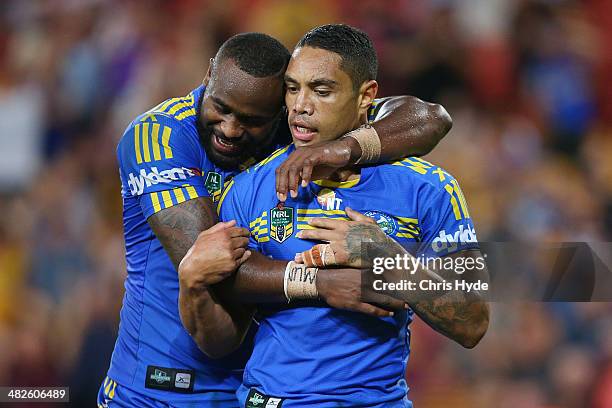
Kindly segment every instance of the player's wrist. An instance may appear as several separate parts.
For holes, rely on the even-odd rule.
[[[317,278],[318,268],[311,267],[291,261],[286,266],[285,270],[283,287],[285,296],[288,302],[300,300],[318,299],[319,295],[317,287]]]
[[[351,164],[362,164],[375,163],[379,160],[382,148],[380,139],[375,128],[369,124],[365,124],[354,130],[345,134],[341,140],[345,140],[349,142],[352,140],[356,142],[357,147],[351,146]],[[360,155],[355,155],[358,151]],[[356,158],[353,158],[354,153]]]
[[[346,151],[347,161],[346,159],[348,165],[352,165],[356,163],[361,157],[363,153],[361,147],[356,139],[352,137],[347,137],[343,136],[343,137],[337,140],[337,141],[342,147]]]

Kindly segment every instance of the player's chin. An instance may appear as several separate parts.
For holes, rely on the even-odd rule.
[[[312,146],[317,144],[318,143],[318,139],[316,138],[311,139],[313,140],[304,140],[298,139],[294,137],[293,140],[295,146],[297,147]]]
[[[232,154],[230,155],[222,153],[213,149],[213,153],[210,157],[215,164],[220,167],[226,169],[230,170],[237,169],[241,163],[245,160],[245,154],[236,155]]]

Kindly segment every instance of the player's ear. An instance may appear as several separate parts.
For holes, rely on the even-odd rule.
[[[378,89],[378,84],[376,80],[370,80],[365,82],[360,86],[359,93],[359,112],[366,112],[374,101],[376,97]]]
[[[207,86],[210,80],[212,70],[214,62],[214,58],[210,58],[208,67],[207,72],[203,80],[202,85]]]

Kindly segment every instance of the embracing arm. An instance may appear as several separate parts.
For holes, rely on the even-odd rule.
[[[376,161],[380,163],[400,159],[407,156],[422,156],[431,152],[443,137],[448,133],[452,126],[452,119],[445,109],[439,104],[429,103],[412,96],[394,96],[383,99],[376,108],[375,120],[372,124],[379,136],[381,144],[380,158]],[[361,156],[361,149],[356,142],[351,145],[351,161],[356,160]],[[351,137],[346,139],[355,142]]]
[[[475,347],[487,331],[489,323],[489,307],[481,293],[476,290],[463,290],[453,287],[449,290],[433,290],[426,292],[404,291],[402,297],[420,317],[433,329],[450,338],[467,348]],[[414,281],[419,282],[423,281],[444,282],[454,285],[456,281],[462,280],[471,283],[475,283],[479,281],[488,282],[488,273],[485,266],[482,270],[470,270],[465,276],[459,275],[452,269],[434,271],[423,267],[418,268],[414,275],[409,276]],[[441,259],[452,258],[472,259],[473,263],[482,256],[479,250],[465,250]]]
[[[375,109],[375,120],[372,124],[380,140],[380,156],[371,162],[383,163],[409,156],[421,156],[429,153],[448,132],[452,126],[452,120],[442,105],[428,103],[411,96],[395,96],[382,99]],[[304,186],[313,179],[323,179],[337,169],[353,165],[362,157],[363,152],[359,143],[352,137],[341,137],[341,138],[313,146],[298,147],[276,170],[276,189],[279,200],[285,202],[287,193],[296,198],[299,184]],[[369,164],[368,160],[362,159],[359,164]]]
[[[241,258],[245,253],[243,249],[231,247],[246,243],[241,234],[228,223],[220,223],[211,228],[218,220],[211,199],[200,197],[165,209],[149,217],[148,222],[156,236],[160,241],[179,273],[179,313],[184,326],[201,350],[210,357],[220,357],[229,353],[239,346],[250,322],[252,312],[239,305],[220,301],[216,289],[212,290],[214,284],[228,275],[235,269],[239,261],[232,257]],[[203,276],[200,268],[194,268],[194,264],[188,261],[195,256],[201,260],[201,265],[211,266],[216,270],[216,274]],[[194,244],[199,237],[211,237],[217,247],[213,248],[209,245],[195,246]],[[207,254],[214,254],[217,263],[213,264]],[[181,262],[188,252],[187,262]]]
[[[419,264],[415,271],[404,269],[386,269],[383,274],[377,276],[388,283],[429,281],[438,283],[449,282],[454,285],[455,280],[460,279],[469,283],[488,282],[488,272],[480,251],[476,250],[464,250],[440,259],[454,258],[450,265],[479,265],[466,271],[460,275],[452,268],[436,270],[427,269],[417,262],[408,251],[382,231],[371,218],[347,208],[346,212],[351,220],[312,219],[309,223],[314,229],[301,231],[301,238],[327,241],[330,244],[319,244],[315,247],[328,245],[330,250],[319,253],[335,254],[333,259],[327,259],[326,264],[349,265],[355,267],[371,266],[372,258],[389,259],[405,258],[408,265]],[[473,348],[486,333],[489,321],[489,308],[482,294],[474,289],[469,291],[457,289],[453,286],[451,290],[416,290],[379,291],[369,284],[364,284],[364,302],[383,294],[404,301],[432,328],[467,348]],[[312,254],[314,248],[297,255],[308,267],[317,265]],[[364,259],[362,243],[369,243],[368,259]],[[464,258],[461,264],[456,259]],[[448,262],[439,262],[442,266]]]
[[[194,243],[201,232],[213,226],[217,221],[217,215],[213,204],[210,198],[203,197],[199,197],[163,210],[149,217],[147,221],[158,239],[168,254],[173,264],[177,270],[181,261],[189,249]]]

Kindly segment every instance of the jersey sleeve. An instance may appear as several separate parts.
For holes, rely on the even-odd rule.
[[[249,229],[250,233],[248,248],[254,250],[261,252],[259,244],[259,235],[267,232],[267,225],[266,220],[262,220],[262,217],[251,219],[248,202],[249,199],[247,191],[241,191],[242,183],[236,183],[236,179],[232,179],[224,189],[218,204],[217,209],[220,221],[227,222],[235,219],[237,226]]]
[[[419,253],[428,257],[443,257],[467,249],[475,249],[479,248],[473,222],[470,216],[466,200],[456,179],[447,173],[440,170],[440,185],[428,185],[425,192],[419,196],[419,214],[422,242]]]
[[[367,117],[369,123],[372,123],[376,121],[380,120],[385,117],[390,113],[388,110],[382,110],[382,108],[392,97],[385,97],[383,98],[376,98],[368,110]]]
[[[162,210],[195,198],[209,196],[201,171],[203,152],[196,135],[191,134],[179,121],[157,114],[145,120],[136,121],[130,125],[122,137],[117,150],[123,194],[137,198],[146,218]]]

